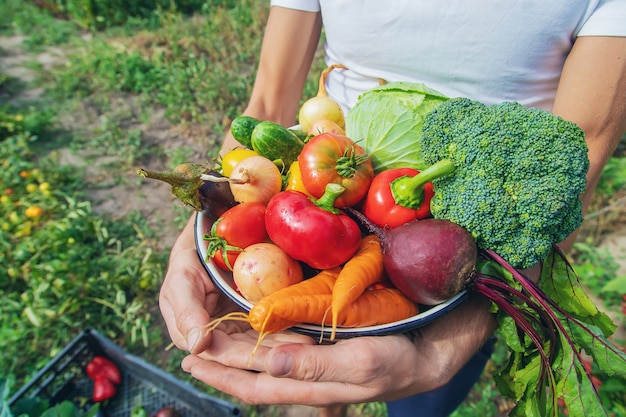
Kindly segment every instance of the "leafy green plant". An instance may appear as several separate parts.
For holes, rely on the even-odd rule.
[[[67,43],[80,34],[79,28],[75,23],[62,19],[55,19],[54,10],[42,10],[36,7],[33,3],[20,0],[3,0],[3,11],[0,15],[0,31],[7,34],[11,34],[15,31],[19,34],[27,36],[23,44],[29,51],[40,51],[47,46]]]
[[[597,296],[603,295],[605,304],[609,307],[618,305],[621,301],[621,295],[626,293],[626,288],[619,286],[619,282],[625,278],[617,276],[619,265],[609,251],[605,248],[600,248],[583,242],[579,242],[574,245],[577,252],[575,269],[581,280],[591,293]]]
[[[0,276],[7,277],[0,281],[0,316],[3,324],[0,328],[0,348],[3,352],[0,367],[4,372],[14,372],[19,380],[45,363],[71,339],[76,328],[95,327],[112,336],[127,334],[131,344],[147,345],[149,328],[153,321],[152,313],[157,289],[164,272],[165,256],[154,251],[150,245],[153,232],[147,228],[146,220],[136,213],[116,221],[96,215],[90,202],[84,199],[81,192],[82,183],[75,170],[59,167],[45,157],[37,156],[32,147],[37,139],[17,124],[13,133],[3,135],[0,155],[2,190],[0,213],[3,218],[0,229]]]

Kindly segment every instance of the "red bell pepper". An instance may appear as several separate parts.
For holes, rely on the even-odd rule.
[[[325,269],[336,267],[347,261],[357,251],[361,237],[360,228],[356,222],[342,211],[333,207],[335,199],[343,192],[344,186],[332,183],[327,185],[327,190],[320,199],[309,198],[302,192],[287,190],[274,195],[267,205],[266,216],[266,229],[271,240],[293,258],[303,262],[314,268]]]
[[[100,402],[113,397],[116,393],[116,387],[112,381],[104,377],[100,377],[94,380],[93,393],[92,398],[95,403]]]
[[[119,370],[115,364],[111,361],[105,357],[101,356],[96,356],[86,365],[86,374],[94,381],[102,378],[106,379],[110,381],[114,384],[118,384],[121,383],[121,375]]]
[[[361,209],[364,215],[377,226],[387,228],[393,228],[417,219],[422,219],[430,216],[430,201],[434,195],[433,184],[429,181],[424,182],[422,177],[412,178],[419,174],[418,170],[411,168],[398,168],[383,171],[374,177],[364,201]],[[417,178],[423,180],[418,182]]]

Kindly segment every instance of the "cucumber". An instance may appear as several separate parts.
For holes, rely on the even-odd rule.
[[[251,145],[253,149],[261,155],[275,162],[282,162],[283,166],[288,167],[297,159],[299,154],[304,146],[304,141],[298,137],[295,133],[281,125],[270,121],[261,121],[253,130],[251,136]]]
[[[252,149],[251,137],[253,129],[262,121],[256,118],[249,116],[242,115],[237,117],[232,121],[230,129],[233,136],[237,141],[248,149]]]

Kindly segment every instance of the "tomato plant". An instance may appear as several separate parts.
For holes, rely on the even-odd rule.
[[[24,213],[26,217],[33,219],[38,218],[42,216],[44,212],[42,208],[38,206],[30,206],[26,208]]]
[[[205,235],[204,239],[209,242],[207,253],[213,260],[218,267],[224,270],[231,271],[236,260],[243,249],[253,244],[267,241],[268,237],[265,226],[265,218],[266,206],[258,202],[239,203],[222,214],[213,224],[210,233]]]
[[[343,186],[345,190],[335,201],[335,207],[348,207],[358,204],[366,194],[374,175],[372,163],[365,150],[351,139],[345,136],[329,133],[324,133],[310,139],[305,145],[298,158],[304,187],[314,197],[319,198],[324,194],[327,184],[334,183]]]

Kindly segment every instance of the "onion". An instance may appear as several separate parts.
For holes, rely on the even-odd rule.
[[[303,131],[308,132],[312,124],[318,120],[325,119],[338,125],[340,129],[344,129],[345,125],[345,120],[342,108],[336,101],[327,96],[325,85],[326,78],[331,71],[336,68],[343,69],[348,69],[340,64],[333,64],[325,69],[320,76],[317,95],[306,101],[300,108],[298,119],[300,125]]]
[[[331,133],[339,135],[345,135],[345,130],[337,124],[337,123],[327,119],[318,119],[312,123],[307,131],[308,134],[314,136],[324,133]]]
[[[229,178],[227,179],[230,184],[231,191],[235,200],[240,203],[249,202],[260,202],[264,204],[268,203],[271,197],[281,191],[282,183],[281,173],[277,166],[270,160],[262,156],[251,156],[241,160],[234,168]]]

